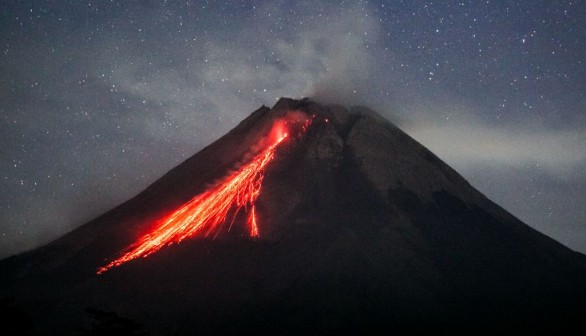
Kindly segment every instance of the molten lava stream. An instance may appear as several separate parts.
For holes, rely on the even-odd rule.
[[[159,225],[132,245],[119,257],[97,271],[100,274],[112,268],[139,257],[146,257],[164,247],[194,236],[200,233],[206,237],[215,231],[217,233],[225,221],[229,211],[236,206],[236,212],[241,208],[250,209],[247,221],[250,236],[255,237],[259,236],[254,203],[259,196],[264,175],[264,168],[273,159],[277,146],[287,137],[287,133],[281,133],[272,144],[233,174],[227,177],[218,185],[212,189],[194,197],[180,208],[166,217],[159,221]]]

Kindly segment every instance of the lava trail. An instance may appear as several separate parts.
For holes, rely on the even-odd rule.
[[[243,208],[248,212],[247,222],[249,235],[256,238],[259,234],[254,204],[260,193],[266,165],[273,159],[276,149],[288,135],[283,130],[266,149],[258,154],[248,163],[232,174],[228,176],[212,189],[196,196],[181,207],[159,221],[159,225],[125,250],[122,255],[105,266],[98,269],[97,274],[100,274],[112,268],[134,259],[148,256],[165,246],[180,242],[185,239],[196,235],[207,236],[218,233],[230,210],[236,208],[236,213]]]

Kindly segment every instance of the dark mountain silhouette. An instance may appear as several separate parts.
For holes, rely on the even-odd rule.
[[[281,99],[272,109],[262,106],[233,130],[162,177],[136,197],[48,245],[0,262],[0,297],[11,298],[11,310],[26,314],[37,333],[62,335],[91,330],[98,316],[101,328],[126,328],[134,333],[140,327],[150,334],[180,335],[203,334],[290,334],[364,331],[401,334],[418,332],[491,334],[504,331],[523,333],[547,332],[584,334],[586,330],[586,257],[567,248],[527,226],[477,191],[465,179],[409,136],[366,107],[324,106],[310,100]],[[316,118],[306,133],[284,144],[268,167],[257,203],[260,237],[252,240],[237,229],[220,234],[216,239],[191,238],[97,275],[96,271],[150,229],[156,221],[246,162],[275,120],[294,110]]]

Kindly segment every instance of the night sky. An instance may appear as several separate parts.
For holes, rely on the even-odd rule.
[[[328,102],[369,105],[391,120],[457,170],[478,189],[526,223],[575,250],[586,252],[586,1],[312,1],[304,2],[274,1],[1,1],[0,9],[0,258],[37,247],[58,237],[137,194],[163,174],[227,132],[261,105],[272,106],[279,97],[315,97]]]

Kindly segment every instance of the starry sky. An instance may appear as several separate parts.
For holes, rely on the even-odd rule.
[[[45,244],[137,194],[160,176],[230,130],[262,104],[272,106],[279,97],[316,97],[325,102],[366,105],[380,112],[451,165],[483,193],[534,228],[575,250],[586,253],[586,1],[573,1],[291,1],[1,1],[0,7],[0,258]]]

